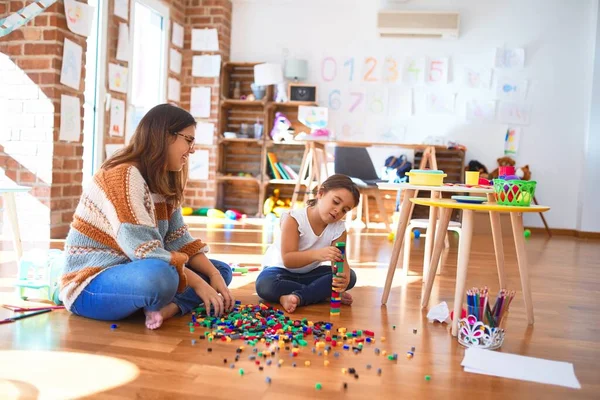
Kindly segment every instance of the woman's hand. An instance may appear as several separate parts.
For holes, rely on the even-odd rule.
[[[207,315],[210,315],[211,307],[212,306],[215,316],[221,316],[224,311],[224,301],[223,299],[214,288],[202,279],[200,279],[194,283],[192,287],[196,293],[202,300],[206,308]]]
[[[224,301],[224,309],[228,312],[232,310],[235,304],[235,300],[229,289],[226,284],[222,276],[218,271],[209,277],[210,281],[210,285],[215,291],[221,295]]]
[[[316,254],[317,261],[330,261],[332,262],[341,261],[341,251],[337,247],[333,246],[329,246],[321,249],[315,250]]]

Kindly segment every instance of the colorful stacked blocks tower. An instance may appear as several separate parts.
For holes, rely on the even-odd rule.
[[[330,316],[340,315],[341,296],[336,288],[332,287],[331,301],[330,308]],[[334,267],[334,272],[336,276],[342,275],[344,271],[345,251],[346,246],[345,242],[338,242],[334,245],[341,251],[341,261],[335,262]]]

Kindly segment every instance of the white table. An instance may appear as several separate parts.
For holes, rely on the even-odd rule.
[[[416,198],[418,190],[431,191],[431,200],[440,198],[442,192],[480,194],[485,194],[490,202],[495,202],[494,187],[469,187],[459,184],[439,186],[424,186],[405,183],[381,183],[377,186],[383,190],[390,190],[405,191],[402,201],[399,219],[391,258],[382,297],[382,304],[386,304],[389,296],[393,278],[403,243],[405,231],[412,216],[413,206],[409,199]],[[501,226],[499,213],[489,211],[500,286],[505,288],[504,259]],[[434,244],[434,236],[437,220],[438,208],[430,207],[429,219],[425,241],[425,245],[423,269],[424,278],[426,282]],[[422,307],[426,307],[429,299],[422,297]]]
[[[28,192],[31,188],[29,187],[19,186],[11,182],[0,182],[0,193],[3,197],[8,216],[11,224],[13,235],[13,243],[17,258],[17,264],[20,260],[23,252],[22,247],[19,227],[18,222],[16,203],[16,193]]]

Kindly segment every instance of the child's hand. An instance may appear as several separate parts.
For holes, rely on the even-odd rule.
[[[316,254],[317,256],[317,261],[330,261],[332,262],[341,261],[341,252],[337,247],[333,246],[329,246],[324,248],[317,250]]]
[[[334,272],[332,285],[335,288],[340,292],[345,290],[348,286],[350,282],[350,272],[345,270],[343,274],[341,275],[336,275]]]

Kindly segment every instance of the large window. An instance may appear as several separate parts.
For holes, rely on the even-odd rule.
[[[166,101],[167,58],[167,46],[169,9],[163,3],[153,0],[136,0],[132,3],[133,7],[130,27],[132,55],[130,66],[130,86],[128,98],[128,119],[126,144],[143,116],[151,107]]]

